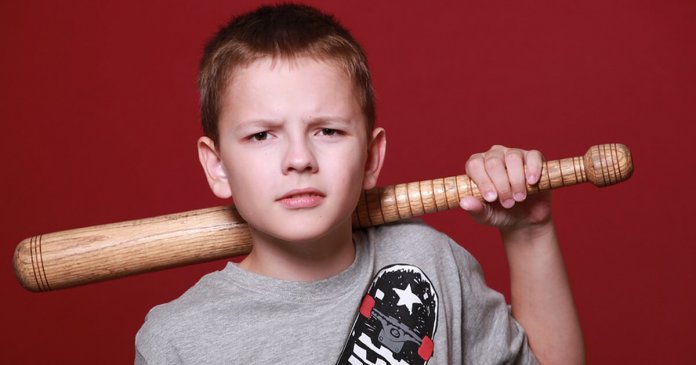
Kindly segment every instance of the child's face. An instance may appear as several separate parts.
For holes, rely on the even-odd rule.
[[[205,136],[198,145],[211,187],[216,195],[223,198],[233,196],[235,204],[254,232],[285,241],[303,241],[319,239],[337,229],[350,229],[351,217],[362,189],[374,186],[384,154],[384,132],[378,128],[368,137],[364,117],[352,82],[348,75],[333,64],[308,58],[292,60],[261,59],[242,69],[236,71],[224,95],[219,123],[219,142],[217,152]]]

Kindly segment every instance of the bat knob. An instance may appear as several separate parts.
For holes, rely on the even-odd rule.
[[[624,144],[602,144],[593,146],[587,151],[583,158],[584,162],[585,172],[588,180],[596,186],[601,187],[615,184],[626,180],[633,174],[633,163],[630,150]]]

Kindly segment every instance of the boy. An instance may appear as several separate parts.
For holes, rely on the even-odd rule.
[[[352,232],[351,216],[362,190],[375,187],[386,149],[385,130],[375,127],[373,92],[364,53],[350,35],[332,18],[306,6],[284,5],[262,8],[234,19],[207,45],[200,72],[201,106],[205,136],[198,141],[199,156],[212,192],[220,198],[234,197],[235,205],[248,224],[254,244],[252,252],[237,265],[230,263],[221,271],[208,274],[177,300],[154,308],[136,337],[136,364],[198,363],[288,363],[395,364],[580,363],[584,361],[582,338],[554,232],[548,193],[526,199],[525,183],[537,183],[542,159],[540,153],[496,146],[469,159],[465,169],[480,188],[489,205],[467,197],[459,204],[480,222],[500,229],[510,264],[512,291],[511,313],[502,296],[486,287],[475,259],[447,237],[419,223],[409,222]]]

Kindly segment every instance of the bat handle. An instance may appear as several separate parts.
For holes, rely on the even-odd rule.
[[[352,218],[354,228],[363,228],[392,222],[429,213],[451,209],[459,206],[459,202],[463,196],[472,196],[483,200],[477,185],[466,174],[449,177],[380,187],[363,192]],[[612,185],[626,180],[632,175],[633,165],[630,150],[623,144],[604,144],[593,146],[582,156],[547,161],[543,162],[540,180],[536,185],[527,185],[528,194],[589,182],[598,187]]]

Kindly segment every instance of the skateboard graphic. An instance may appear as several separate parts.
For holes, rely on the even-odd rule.
[[[419,268],[411,265],[398,264],[385,267],[378,272],[364,296],[349,337],[337,364],[375,364],[397,364],[401,365],[414,364],[427,364],[433,353],[434,348],[433,337],[437,327],[438,305],[438,297],[431,282]]]

